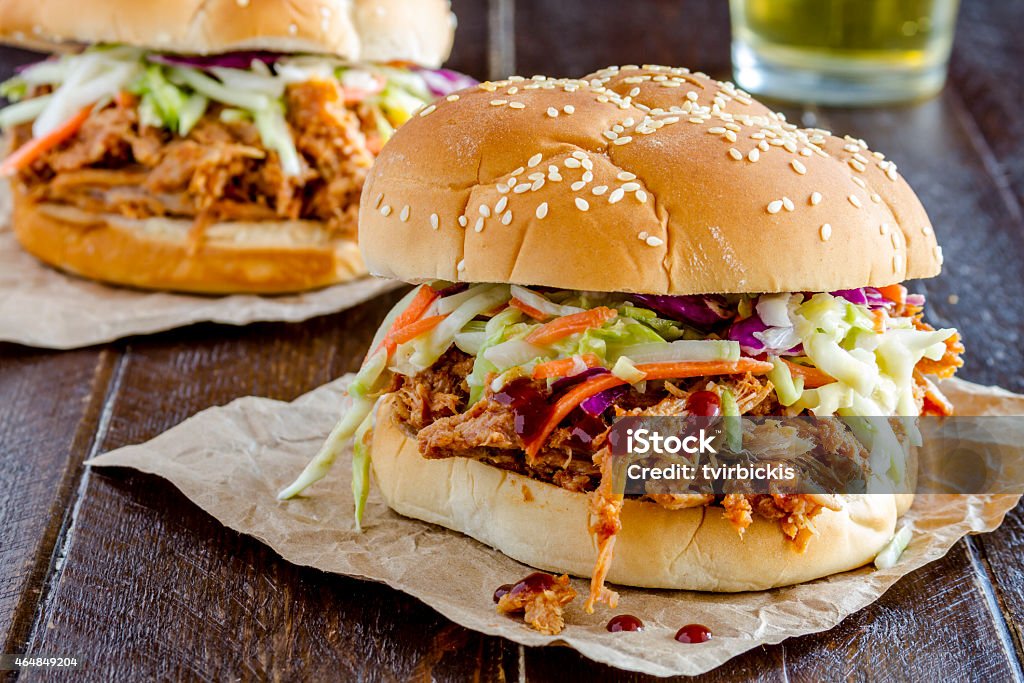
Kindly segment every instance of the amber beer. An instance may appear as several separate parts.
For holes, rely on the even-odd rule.
[[[959,0],[731,0],[735,78],[741,87],[754,93],[786,99],[842,105],[878,104],[924,98],[936,94],[944,84]]]

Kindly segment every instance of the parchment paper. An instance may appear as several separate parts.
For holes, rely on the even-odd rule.
[[[288,403],[250,397],[202,412],[145,444],[118,449],[89,461],[92,466],[127,466],[167,478],[190,499],[231,529],[256,537],[292,563],[381,582],[415,596],[462,626],[530,646],[562,643],[601,663],[660,676],[702,673],[753,647],[832,628],[849,614],[873,602],[902,576],[942,556],[965,534],[995,530],[1020,495],[920,496],[904,520],[914,528],[913,540],[897,565],[887,570],[862,569],[797,586],[758,593],[727,594],[621,589],[619,610],[640,616],[647,627],[643,633],[613,634],[603,628],[611,612],[600,607],[594,615],[584,614],[579,597],[566,609],[567,628],[557,637],[544,636],[515,619],[496,614],[490,595],[497,586],[523,577],[530,569],[463,535],[391,513],[374,490],[368,502],[364,534],[354,533],[352,521],[351,467],[344,455],[328,477],[310,490],[307,497],[280,504],[274,495],[300,471],[334,425],[345,405],[342,397],[349,375]],[[1024,396],[954,380],[942,386],[962,414],[1024,415]],[[710,626],[715,639],[702,645],[682,646],[671,638],[681,625],[694,622]],[[586,581],[574,580],[578,593],[586,595]]]
[[[296,322],[349,308],[399,286],[399,282],[369,277],[307,293],[279,296],[234,295],[217,297],[151,292],[109,286],[59,272],[42,264],[19,246],[9,226],[10,195],[7,183],[0,183],[0,340],[38,347],[59,349],[78,348],[137,334],[149,334],[201,322],[242,325],[260,321]]]

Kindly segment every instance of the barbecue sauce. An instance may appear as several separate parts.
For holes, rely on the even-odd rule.
[[[509,593],[512,588],[512,584],[503,584],[496,589],[493,594],[493,601],[496,605],[503,596]]]
[[[688,624],[679,629],[675,636],[675,640],[681,643],[690,644],[697,644],[706,642],[712,640],[712,633],[706,626],[699,624]]]
[[[629,632],[642,631],[644,628],[643,622],[637,617],[629,614],[615,615],[606,625],[606,629],[610,632]]]
[[[686,410],[691,415],[701,417],[717,417],[721,415],[721,403],[718,395],[713,392],[707,391],[697,391],[689,395],[686,401]]]
[[[510,407],[513,413],[515,431],[525,442],[529,442],[542,428],[546,421],[550,408],[545,395],[540,391],[528,379],[515,379],[493,395],[493,400],[502,405]]]

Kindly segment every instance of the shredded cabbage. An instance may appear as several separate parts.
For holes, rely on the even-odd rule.
[[[874,564],[877,569],[887,569],[893,567],[898,561],[912,539],[912,532],[909,526],[903,526],[897,531],[889,542],[878,554],[874,560]]]
[[[621,356],[627,356],[633,361],[639,363],[685,361],[737,361],[740,357],[740,347],[737,342],[724,340],[679,340],[674,342],[648,343],[624,347],[617,349],[617,354]]]

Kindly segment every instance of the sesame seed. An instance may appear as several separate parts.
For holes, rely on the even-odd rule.
[[[817,205],[821,202],[822,198],[821,193],[817,192],[813,192],[810,196],[810,203],[812,206]]]
[[[439,230],[439,218],[437,214],[433,213],[430,218],[431,227],[435,230]]]
[[[777,214],[783,207],[783,202],[780,200],[774,200],[767,205],[767,210],[769,214]]]
[[[479,216],[474,225],[474,231],[478,233],[482,232],[484,226],[485,220],[483,216]]]
[[[542,177],[533,182],[530,186],[530,191],[536,191],[543,187],[545,183],[545,179]]]
[[[585,183],[589,183],[593,181],[594,177],[592,172],[588,170],[583,174],[581,178]]]
[[[851,176],[851,180],[856,184],[863,189],[867,189],[866,183],[859,177]]]
[[[730,148],[728,154],[735,160],[743,160],[743,155],[740,151],[735,148]]]
[[[900,246],[900,240],[901,234],[898,230],[891,233],[891,240],[893,247],[898,249]]]
[[[418,115],[422,117],[427,115],[431,113],[436,110],[436,105],[432,104],[422,110]]]
[[[851,194],[848,197],[849,202],[854,206],[858,208],[862,208],[862,203],[856,196]]]
[[[510,175],[514,177],[521,175],[525,170],[524,167],[517,167]]]
[[[531,190],[531,185],[529,184],[523,183],[516,186],[513,192],[517,194],[522,194]]]
[[[757,146],[763,153],[769,151],[770,147],[769,143],[765,140],[761,140]]]
[[[543,157],[541,153],[538,153],[529,158],[527,165],[529,169],[537,166],[541,161]]]
[[[512,86],[507,92],[507,94],[512,95],[516,94],[519,90],[520,89],[516,86]]]
[[[570,168],[574,169],[576,168],[580,168],[581,165],[579,160],[575,158],[570,157],[570,158],[565,159],[564,164],[566,168]]]
[[[591,171],[593,168],[593,163],[591,159],[587,158],[583,158],[581,162],[581,166],[588,171]]]
[[[922,234],[926,236],[930,236],[933,232],[932,228],[931,227],[926,225],[927,226],[922,226],[921,230]]]
[[[901,262],[900,256],[900,252],[896,252],[893,256],[893,270],[897,272],[900,270]]]
[[[482,217],[490,217],[491,213],[490,207],[484,203],[479,206],[479,212]]]
[[[376,198],[374,206],[375,208],[379,208],[383,199],[383,193],[379,193]]]
[[[616,203],[621,200],[624,196],[625,192],[620,188],[616,188],[618,189],[613,190],[609,196],[609,203],[612,204]]]
[[[506,184],[499,184],[495,186],[497,190],[500,194],[505,194],[509,192],[510,186]]]
[[[490,105],[495,106],[499,106],[507,104],[507,100],[501,99],[495,99],[490,101]]]
[[[638,87],[633,87],[629,92],[629,96],[631,97],[635,97],[640,94],[640,88]]]
[[[600,196],[606,193],[608,189],[608,185],[600,185],[592,188],[592,194],[596,196]]]
[[[866,170],[866,166],[862,163],[854,159],[850,159],[848,163],[853,168],[859,172],[863,172]]]
[[[639,183],[635,182],[627,182],[620,187],[626,192],[634,192],[640,189]]]
[[[580,181],[573,182],[570,186],[573,191],[578,191],[582,189],[586,186],[586,182],[582,180],[578,180]]]
[[[783,205],[786,210],[791,212],[795,210],[795,205],[790,198],[783,196],[781,202],[782,200]]]
[[[718,135],[723,134],[727,131],[724,127],[716,126],[708,129],[707,133]]]
[[[565,105],[563,108],[564,113],[568,114],[570,115],[574,113],[575,109],[576,108],[572,105]]]
[[[607,130],[602,133],[606,138],[613,141],[618,138],[618,134],[612,130]]]
[[[832,228],[830,224],[826,223],[820,227],[820,236],[823,241],[827,241],[830,239],[832,232]]]
[[[460,217],[459,215],[458,221],[459,225],[464,228],[467,227],[468,221],[467,217],[465,215],[461,215]]]
[[[636,175],[630,172],[622,171],[617,174],[616,178],[621,181],[630,181],[636,179]]]
[[[465,259],[461,259],[457,264],[457,271],[462,273],[465,269]]]
[[[697,92],[691,90],[686,93],[686,98],[692,102],[696,102],[698,100],[699,96]]]
[[[407,222],[409,218],[410,214],[410,207],[406,204],[400,212],[400,220],[403,222]]]
[[[757,162],[760,157],[760,151],[756,148],[752,148],[748,154],[747,157],[750,162]]]
[[[502,196],[495,205],[494,209],[497,214],[503,211],[507,205],[508,201],[508,197]]]
[[[513,109],[523,109],[527,106],[525,104],[519,101],[511,101],[508,106]]]
[[[543,202],[539,204],[536,210],[536,217],[539,219],[543,219],[547,215],[548,211],[548,202]]]
[[[886,223],[882,223],[879,227],[880,234],[884,236],[885,235],[889,232],[889,225]]]
[[[638,239],[644,241],[648,238],[649,234],[649,233],[645,231],[642,231],[638,233]]]
[[[382,215],[386,217],[390,215],[392,211],[391,207],[389,205],[385,205],[381,207],[380,211]]]
[[[730,130],[723,134],[726,140],[731,143],[736,143],[737,139],[736,133]]]
[[[645,239],[645,243],[649,246],[653,247],[657,247],[663,245],[664,241],[660,238],[656,236],[649,236]]]
[[[802,175],[806,174],[807,170],[805,166],[800,161],[796,159],[792,159],[790,163],[792,167],[798,174]]]
[[[892,181],[897,181],[897,176],[896,171],[894,165],[890,165],[886,172],[887,177]]]
[[[578,209],[582,211],[587,211],[589,208],[589,203],[584,199],[577,197],[575,200],[575,204]]]
[[[645,203],[648,196],[645,190],[640,189],[635,194],[636,199],[641,203]]]
[[[627,144],[632,140],[632,136],[623,136],[625,137],[620,137],[613,142],[613,144],[620,145]]]
[[[528,175],[527,178],[532,181],[535,181],[544,177],[544,176],[543,172],[535,172]]]
[[[446,101],[452,102],[460,100],[460,96],[456,94],[452,94],[445,97]]]
[[[548,116],[552,118],[556,118],[559,114],[558,110],[557,109],[553,107],[549,107],[546,112]]]
[[[512,213],[510,209],[502,215],[501,219],[501,223],[506,226],[510,224],[512,220]]]
[[[940,265],[943,263],[943,257],[942,248],[939,246],[935,246],[933,250],[934,257]]]

